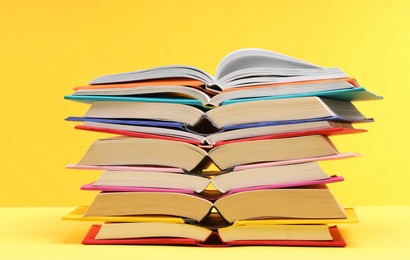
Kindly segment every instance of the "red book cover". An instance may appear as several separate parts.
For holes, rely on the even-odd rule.
[[[364,129],[344,128],[340,127],[327,129],[318,129],[290,132],[288,133],[274,134],[243,138],[239,139],[218,141],[213,145],[202,144],[199,141],[180,137],[176,137],[156,134],[147,133],[124,130],[107,128],[81,125],[76,125],[75,129],[85,130],[119,135],[132,137],[143,138],[150,138],[167,140],[184,142],[196,145],[202,147],[210,148],[226,144],[233,143],[249,141],[263,140],[268,139],[276,139],[312,135],[322,135],[327,136],[331,135],[348,134],[365,132],[368,131]]]
[[[102,225],[93,225],[83,240],[82,243],[86,245],[177,245],[190,246],[213,247],[245,246],[294,246],[317,247],[344,247],[346,244],[337,226],[328,227],[333,240],[325,241],[319,240],[315,241],[307,240],[249,240],[233,241],[226,243],[222,242],[217,232],[213,232],[205,241],[200,241],[187,238],[172,238],[168,237],[148,238],[117,239],[95,239]]]
[[[202,144],[198,141],[184,138],[168,136],[164,135],[155,134],[139,132],[130,131],[126,130],[114,129],[98,127],[80,125],[76,125],[74,129],[86,130],[90,131],[106,133],[119,135],[131,137],[161,139],[166,140],[185,142],[199,146]]]

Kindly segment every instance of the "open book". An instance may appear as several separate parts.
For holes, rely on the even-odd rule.
[[[202,83],[191,80],[178,80],[169,79],[165,80],[161,80],[116,84],[89,85],[74,88],[76,91],[71,95],[66,95],[64,99],[83,102],[107,101],[148,102],[177,103],[201,107],[214,107],[229,104],[250,101],[276,99],[295,97],[318,96],[326,98],[350,101],[357,100],[369,100],[380,99],[381,97],[374,94],[359,86],[355,80],[351,79],[316,80],[290,83],[279,83],[268,85],[243,87],[239,88],[226,90],[217,94],[207,91],[200,87]]]
[[[95,141],[88,150],[78,164],[86,166],[159,166],[180,168],[190,172],[196,169],[203,169],[212,162],[221,170],[228,170],[239,165],[292,160],[315,157],[330,156],[339,154],[329,139],[320,135],[307,136],[277,139],[272,139],[233,143],[215,147],[209,151],[203,149],[194,145],[182,142],[166,140],[142,138],[116,138],[100,139]]]
[[[210,247],[233,246],[293,246],[344,247],[346,244],[336,226],[318,225],[283,225],[261,226],[244,226],[240,227],[236,226],[221,228],[215,231],[200,227],[184,224],[160,223],[113,223],[101,225],[93,225],[83,240],[82,244],[91,245],[171,245],[194,246]]]
[[[327,136],[331,135],[348,134],[365,132],[368,130],[354,128],[350,122],[318,121],[276,125],[244,128],[227,131],[221,131],[209,134],[204,134],[196,133],[185,128],[170,128],[150,126],[125,124],[117,123],[112,119],[107,119],[107,123],[98,122],[99,119],[83,118],[78,120],[85,120],[83,124],[75,126],[76,129],[99,132],[107,133],[131,137],[146,138],[152,138],[179,141],[190,143],[202,147],[214,147],[230,143],[257,140],[294,137],[298,136],[313,135],[323,135]],[[103,118],[99,120],[105,121]]]
[[[339,68],[326,68],[304,61],[278,53],[260,49],[240,49],[225,56],[217,67],[215,78],[199,68],[184,65],[164,66],[142,70],[99,77],[91,81],[89,85],[76,87],[74,94],[65,96],[66,99],[85,102],[106,101],[151,102],[176,103],[208,107],[213,107],[233,103],[254,100],[279,99],[292,97],[319,96],[326,98],[352,101],[353,100],[369,100],[383,98],[368,91],[359,85],[354,78],[349,78]]]
[[[347,217],[339,218],[314,218],[316,219],[308,218],[291,218],[281,217],[257,219],[238,220],[231,224],[222,218],[218,212],[213,211],[203,219],[200,223],[194,222],[190,219],[175,216],[165,215],[126,215],[104,216],[84,216],[88,209],[88,206],[78,206],[62,218],[63,220],[78,221],[122,223],[164,223],[187,224],[194,224],[213,229],[230,226],[259,225],[277,225],[279,224],[294,225],[331,224],[333,225],[337,224],[358,223],[359,220],[354,208],[348,207],[343,209]]]
[[[288,218],[326,219],[341,218],[348,218],[343,208],[339,205],[327,188],[319,188],[315,186],[293,189],[275,189],[248,191],[232,194],[219,199],[214,202],[192,195],[177,193],[149,192],[119,192],[99,193],[89,207],[85,215],[86,217],[101,216],[151,215],[165,215],[178,216],[191,219],[199,222],[207,216],[213,207],[217,209],[219,213],[227,222],[232,223],[238,220],[262,218],[273,218],[277,217]]]
[[[345,246],[344,242],[337,230],[336,226],[330,226],[327,233],[325,226],[346,223],[357,223],[358,219],[353,208],[344,208],[347,217],[339,218],[288,218],[280,217],[244,220],[239,220],[231,224],[227,222],[216,212],[212,212],[199,223],[193,222],[187,218],[165,215],[147,215],[83,216],[89,207],[83,206],[75,209],[63,218],[65,220],[106,222],[104,225],[93,225],[84,240],[83,244],[102,244],[169,245],[227,246],[240,245],[275,245],[324,246]]]
[[[345,211],[338,203],[328,189],[324,186],[305,186],[300,188],[254,190],[241,192],[228,195],[218,199],[214,202],[197,196],[182,193],[164,192],[103,192],[98,194],[90,205],[84,217],[107,216],[146,215],[164,215],[177,216],[194,220],[200,222],[209,214],[212,208],[215,208],[218,212],[227,222],[232,223],[238,220],[273,218],[279,217],[286,218],[327,219],[340,218],[347,218]]]
[[[108,223],[101,225],[93,225],[83,241],[83,244],[101,245],[183,245],[216,247],[225,246],[275,246],[325,246],[344,247],[346,244],[336,226],[318,225],[278,225],[260,226],[256,225],[244,226],[231,226],[215,230],[211,230],[203,227],[186,224],[164,223]]]
[[[197,194],[209,198],[213,197],[217,199],[225,194],[230,194],[249,190],[303,186],[317,184],[322,184],[343,181],[343,178],[338,176],[328,176],[315,161],[305,163],[247,169],[240,171],[234,171],[217,175],[203,174],[199,175],[185,174],[166,172],[132,171],[104,171],[96,181],[90,184],[81,187],[85,190],[118,191],[144,191],[167,192],[177,192],[191,194]]]
[[[90,84],[101,84],[140,81],[157,79],[176,78],[187,78],[199,81],[206,85],[209,90],[220,91],[224,89],[255,85],[313,80],[324,79],[347,78],[346,74],[338,68],[326,68],[298,59],[278,53],[266,50],[258,49],[240,49],[229,54],[222,59],[217,67],[215,77],[196,67],[181,65],[165,66],[137,71],[118,74],[102,76],[91,81]]]
[[[103,123],[112,123],[144,126],[145,125],[163,127],[184,129],[196,132],[214,133],[223,130],[230,130],[254,127],[328,120],[347,122],[368,122],[373,120],[365,117],[351,102],[327,99],[316,97],[305,97],[301,98],[256,101],[232,104],[205,111],[191,106],[179,104],[136,102],[94,102],[82,118],[70,117],[66,120],[79,121],[91,121]]]

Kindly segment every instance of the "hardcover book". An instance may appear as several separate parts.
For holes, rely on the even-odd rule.
[[[182,142],[156,139],[122,137],[116,138],[101,139],[94,142],[85,154],[78,164],[88,166],[159,166],[180,168],[189,172],[195,171],[200,171],[213,162],[220,170],[229,170],[239,165],[292,160],[325,156],[335,156],[339,154],[329,139],[320,135],[306,136],[289,138],[260,140],[234,143],[218,146],[208,151],[194,145]]]
[[[316,219],[308,218],[285,218],[281,217],[245,220],[238,220],[232,223],[229,223],[221,217],[219,213],[213,211],[202,220],[200,224],[189,219],[174,216],[160,215],[140,215],[118,216],[84,216],[88,209],[88,206],[79,206],[63,217],[64,220],[81,221],[88,221],[104,223],[104,222],[111,223],[166,223],[193,224],[202,226],[211,229],[216,229],[221,227],[251,225],[275,225],[279,224],[294,225],[305,224],[303,225],[318,224],[329,224],[333,225],[337,224],[356,223],[360,222],[359,221],[354,208],[349,207],[343,209],[347,217],[341,218],[314,218]]]
[[[225,56],[217,66],[215,77],[200,69],[195,67],[184,65],[177,65],[165,66],[124,73],[102,76],[91,81],[90,84],[101,84],[138,81],[158,79],[181,78],[193,79],[202,82],[205,87],[212,91],[220,91],[224,89],[240,87],[252,85],[263,85],[275,83],[292,82],[324,79],[347,78],[346,74],[338,68],[326,68],[298,59],[275,52],[261,49],[253,49],[249,48],[235,51]]]
[[[334,135],[358,133],[366,132],[367,130],[354,128],[352,124],[344,122],[322,121],[299,123],[277,125],[245,128],[226,131],[220,131],[216,133],[208,134],[201,134],[190,131],[184,128],[172,128],[144,126],[116,123],[107,123],[92,121],[89,119],[81,119],[86,121],[81,125],[74,126],[76,129],[106,133],[126,136],[130,137],[147,138],[152,138],[179,141],[194,144],[201,147],[214,147],[230,143],[241,142],[256,140],[273,139],[311,135],[323,135],[327,136]]]
[[[232,223],[238,220],[272,218],[278,217],[287,218],[307,218],[311,219],[336,218],[347,218],[345,211],[338,203],[326,186],[306,186],[302,188],[270,189],[245,191],[222,197],[213,202],[209,200],[188,194],[168,192],[105,192],[99,193],[89,207],[84,216],[116,216],[139,215],[158,215],[177,216],[194,220],[200,222],[210,213],[212,208],[216,208],[218,212],[227,222]]]
[[[318,184],[323,184],[343,181],[343,177],[337,176],[330,176],[325,173],[316,162],[303,163],[286,165],[247,169],[240,171],[235,171],[224,173],[216,173],[212,172],[208,173],[198,174],[145,171],[104,171],[96,181],[90,184],[82,186],[82,189],[87,190],[114,191],[150,191],[177,192],[207,196],[221,196],[242,191],[272,188],[279,188],[303,186]]]
[[[173,225],[179,225],[166,228],[158,223],[151,225],[147,223],[105,224],[104,228],[100,225],[93,225],[83,240],[83,244],[94,245],[172,245],[191,246],[214,247],[241,246],[309,246],[332,247],[344,247],[346,245],[336,225],[329,227],[325,225],[280,225],[245,227],[230,227],[214,231],[184,224],[164,224],[168,226]],[[134,232],[129,236],[129,231]]]
[[[345,101],[333,100],[316,97],[304,97],[300,98],[256,101],[232,104],[216,108],[205,112],[200,109],[191,106],[179,104],[161,103],[133,102],[94,102],[82,117],[67,118],[67,120],[72,120],[93,121],[103,123],[112,123],[116,121],[109,121],[116,118],[118,124],[138,125],[143,126],[145,121],[152,126],[188,129],[195,132],[202,133],[214,133],[223,130],[229,130],[253,127],[278,125],[330,120],[344,122],[371,122],[373,120],[364,116],[351,102]],[[127,119],[132,121],[127,123]]]
[[[279,83],[267,85],[244,87],[225,90],[221,93],[213,93],[201,88],[202,82],[193,80],[179,79],[151,80],[130,83],[114,84],[104,84],[83,86],[75,88],[76,92],[71,95],[66,95],[64,99],[83,102],[106,101],[150,102],[171,103],[176,103],[208,108],[235,103],[262,100],[315,96],[326,98],[350,101],[357,100],[373,100],[382,98],[362,88],[352,77],[345,79],[315,80],[289,83]]]

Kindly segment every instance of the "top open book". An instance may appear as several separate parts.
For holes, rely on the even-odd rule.
[[[156,79],[173,78],[187,78],[196,80],[204,83],[208,89],[218,92],[230,88],[244,87],[244,86],[303,81],[313,80],[343,78],[347,78],[346,74],[338,68],[326,68],[301,60],[275,52],[259,49],[240,49],[229,54],[223,58],[217,67],[215,77],[200,69],[192,66],[180,65],[163,66],[159,67],[124,73],[102,76],[91,81],[90,84],[102,84],[121,83]]]
[[[347,77],[339,68],[326,68],[274,52],[257,49],[242,49],[225,56],[218,66],[215,77],[195,67],[179,65],[165,66],[125,73],[102,76],[91,81],[89,85],[75,87],[72,95],[65,96],[66,99],[84,102],[105,101],[149,102],[176,103],[210,108],[233,103],[251,101],[271,99],[280,99],[292,97],[318,96],[326,98],[350,101],[355,100],[371,100],[383,98],[368,91],[357,83],[356,79]]]

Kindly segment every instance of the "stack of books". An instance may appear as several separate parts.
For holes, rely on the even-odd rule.
[[[325,173],[319,165],[319,161],[357,156],[357,153],[339,153],[328,136],[338,134],[362,133],[367,130],[355,128],[353,123],[374,121],[361,113],[351,102],[357,100],[372,100],[382,98],[368,91],[338,68],[326,68],[271,51],[256,49],[242,49],[225,56],[218,66],[215,78],[195,67],[176,65],[98,77],[88,85],[75,88],[75,93],[64,97],[69,100],[91,103],[89,108],[82,117],[70,117],[66,120],[80,122],[76,129],[115,134],[112,138],[96,140],[79,162],[67,167],[75,169],[101,169],[103,174],[94,182],[81,187],[85,190],[100,191],[90,205],[80,207],[63,218],[74,220],[87,220],[104,223],[93,225],[83,240],[84,244],[183,245],[212,246],[257,245],[317,246],[346,246],[336,224],[357,222],[354,209],[342,207],[328,189],[327,184],[343,181],[343,177]]]

